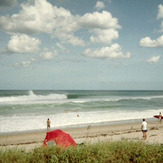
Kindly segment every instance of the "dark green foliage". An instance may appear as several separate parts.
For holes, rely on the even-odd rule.
[[[24,150],[17,149],[7,150],[1,150],[0,153],[0,163],[35,163],[98,163],[121,162],[139,162],[143,163],[148,162],[155,162],[159,163],[163,162],[163,146],[161,145],[151,145],[140,142],[122,141],[118,141],[120,142],[110,142],[104,143],[100,142],[96,144],[86,144],[76,147],[70,147],[66,149],[62,149],[56,146],[57,147],[37,148],[29,152],[27,152]]]

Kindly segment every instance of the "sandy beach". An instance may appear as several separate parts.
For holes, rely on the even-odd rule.
[[[99,141],[104,141],[102,142],[110,141],[127,140],[139,141],[143,141],[147,143],[163,144],[163,123],[161,124],[157,122],[157,119],[156,121],[152,121],[148,122],[148,126],[147,139],[145,140],[143,139],[141,129],[140,131],[141,121],[140,122],[140,123],[117,124],[112,125],[94,126],[89,126],[82,128],[78,128],[64,129],[63,131],[67,132],[68,133],[73,137],[77,144],[86,143],[95,143]],[[44,139],[46,134],[46,130],[44,131],[40,131],[21,133],[10,134],[0,135],[0,149],[17,148],[28,150],[26,151],[31,150],[37,147],[41,147],[43,144]]]

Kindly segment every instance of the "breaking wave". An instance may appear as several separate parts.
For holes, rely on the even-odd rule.
[[[33,91],[29,91],[28,94],[28,95],[11,96],[7,97],[0,97],[0,104],[26,104],[43,102],[51,102],[49,101],[53,102],[57,100],[62,100],[67,99],[67,95],[65,94],[55,94],[57,93],[46,95],[36,95]]]
[[[40,92],[30,90],[30,91],[27,92],[23,94],[16,95],[0,96],[0,105],[4,105],[27,104],[39,104],[62,103],[73,103],[77,104],[90,103],[95,103],[93,102],[100,103],[115,103],[133,103],[131,102],[137,103],[135,102],[142,103],[146,103],[154,100],[156,103],[158,99],[159,101],[163,99],[163,95],[147,95],[141,96],[140,94],[135,96],[117,95],[100,94],[96,93],[84,92],[80,93],[76,92],[65,92],[67,91],[61,92],[45,92],[48,94],[44,94],[46,93],[42,91]]]

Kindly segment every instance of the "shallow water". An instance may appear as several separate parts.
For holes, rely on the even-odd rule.
[[[133,121],[144,118],[153,118],[153,115],[163,112],[163,91],[99,91],[77,91],[51,91],[47,90],[41,91],[6,91],[2,90],[4,91],[0,91],[0,133],[16,132],[23,131],[35,130],[46,129],[46,121],[48,117],[51,121],[51,127],[56,128],[70,127],[87,125],[91,124],[106,123],[114,123],[128,120]]]

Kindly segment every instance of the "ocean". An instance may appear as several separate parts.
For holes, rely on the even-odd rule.
[[[86,126],[91,125],[110,124],[119,123],[140,121],[141,122],[143,118],[154,120],[153,116],[163,111],[163,91],[118,91],[96,90],[67,90],[63,91],[45,90],[23,90],[19,91],[13,90],[0,90],[0,134],[31,131],[38,130],[46,130],[46,120],[49,118],[51,122],[51,129],[78,127]]]

